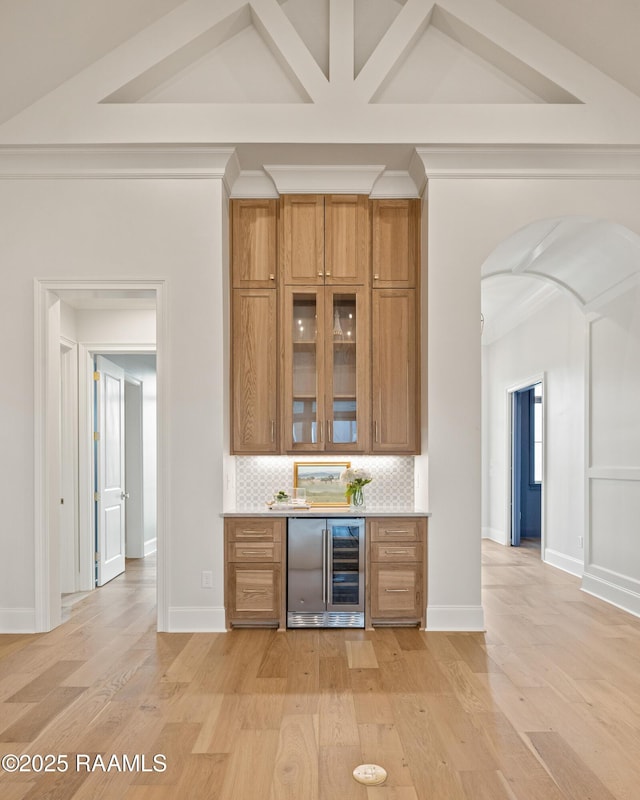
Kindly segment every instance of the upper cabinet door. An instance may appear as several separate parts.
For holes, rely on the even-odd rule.
[[[394,199],[390,200],[374,200],[372,207],[372,288],[415,288],[417,284],[417,272],[420,261],[420,239],[419,235],[420,215],[420,200],[412,199]]]
[[[365,285],[369,260],[369,236],[368,197],[361,195],[327,195],[325,199],[325,284],[330,285]]]
[[[277,273],[277,199],[237,199],[230,202],[231,225],[232,229],[231,253],[233,288],[275,288]]]
[[[372,401],[373,439],[371,449],[372,453],[407,454],[420,452],[419,398],[418,393],[420,385],[419,366],[417,357],[419,333],[416,322],[416,298],[414,289],[385,289],[372,292]]]
[[[285,285],[323,285],[325,281],[324,234],[324,198],[320,195],[283,195],[282,200],[282,262]]]
[[[277,311],[276,292],[272,290],[237,289],[232,292],[232,439],[231,452],[235,454],[273,454],[278,452],[277,405],[278,398],[276,328],[276,315]]]

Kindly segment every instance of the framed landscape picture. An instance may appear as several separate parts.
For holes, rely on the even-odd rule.
[[[350,462],[295,462],[293,484],[295,488],[304,488],[306,492],[306,500],[312,506],[339,506],[348,507],[349,503],[345,495],[346,485],[340,481],[340,476],[344,470],[350,467]]]

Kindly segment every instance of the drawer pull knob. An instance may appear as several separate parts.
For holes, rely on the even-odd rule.
[[[263,535],[267,534],[267,530],[242,530],[240,535],[248,535],[252,536],[259,535]]]
[[[384,532],[390,534],[407,534],[408,536],[409,531],[405,529],[384,529]]]
[[[261,550],[260,551],[256,550],[244,550],[240,551],[242,555],[261,555],[265,553],[265,551]]]
[[[408,554],[409,551],[405,549],[397,549],[393,550],[385,549],[385,554],[390,555],[404,555]]]
[[[269,591],[266,589],[243,589],[242,592],[248,594],[265,594]]]
[[[393,593],[408,593],[409,589],[408,588],[400,589],[392,589],[388,588],[384,590],[386,591],[384,592]]]

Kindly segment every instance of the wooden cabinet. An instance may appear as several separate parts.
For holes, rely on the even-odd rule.
[[[283,318],[283,438],[285,452],[366,452],[369,445],[369,317],[368,294],[363,286],[300,287],[288,286],[284,288]]]
[[[420,452],[419,300],[420,200],[370,200],[362,195],[303,195],[284,195],[278,200],[232,200],[230,208],[232,238],[231,453],[256,454],[337,452],[341,453],[414,454]]]
[[[414,199],[372,200],[372,288],[416,288],[418,284],[420,257],[420,200]]]
[[[418,392],[420,384],[418,353],[418,327],[416,317],[416,293],[414,289],[381,289],[372,291],[372,413],[373,431],[371,453],[418,453],[420,449],[420,433]]]
[[[425,628],[426,586],[426,517],[412,518],[372,518],[368,520],[368,554],[369,574],[368,579],[369,617],[371,624],[412,624]]]
[[[233,288],[276,288],[277,272],[277,217],[278,201],[273,199],[235,199],[230,201],[232,281]]]
[[[282,231],[281,254],[284,284],[289,285],[315,286],[326,285],[365,285],[369,259],[368,198],[360,195],[285,195],[282,199]]]
[[[233,289],[232,294],[232,400],[231,404],[232,424],[231,452],[235,454],[252,453],[273,454],[279,452],[277,419],[278,403],[277,316],[276,291],[272,289]]]
[[[225,604],[227,629],[236,626],[272,626],[283,628],[286,623],[283,583],[285,536],[285,518],[268,519],[236,517],[225,519]]]

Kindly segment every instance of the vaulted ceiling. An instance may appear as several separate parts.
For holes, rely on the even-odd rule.
[[[360,144],[485,143],[640,144],[640,88],[634,34],[640,27],[639,4],[633,0],[562,0],[438,0],[163,0],[0,0],[0,124],[0,144],[151,142]]]

